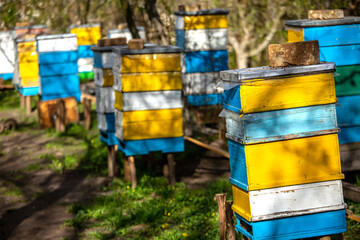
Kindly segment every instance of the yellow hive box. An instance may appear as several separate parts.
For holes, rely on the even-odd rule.
[[[78,35],[77,36],[77,44],[80,45],[95,45],[100,38],[101,40],[101,35],[100,26],[96,26],[98,27],[86,27],[72,28],[70,31],[70,33]]]
[[[30,41],[26,42],[19,42],[17,45],[17,50],[19,53],[30,52],[36,52],[37,50],[37,46],[36,41]]]
[[[116,131],[121,133],[123,140],[136,140],[147,139],[162,138],[179,137],[183,136],[183,131],[182,126],[183,122],[182,117],[182,109],[164,109],[160,110],[151,110],[139,111],[121,112],[117,112],[116,117],[116,123],[120,128]],[[118,123],[122,123],[122,125],[120,127]]]
[[[345,177],[341,172],[341,165],[338,138],[337,134],[324,135],[281,141],[266,143],[246,145],[239,144],[233,141],[229,141],[229,149],[231,169],[231,177],[230,181],[235,181],[239,186],[243,186],[247,190],[255,190],[301,184],[312,183],[322,181],[338,180]]]
[[[181,63],[180,54],[176,53],[172,53],[170,54],[152,54],[130,55],[123,55],[121,58],[121,73],[140,73],[161,72],[172,72],[181,71]]]
[[[25,88],[30,87],[36,87],[40,85],[40,79],[38,78],[31,78],[33,79],[25,78],[21,78],[21,86]]]
[[[337,101],[335,90],[335,85],[334,78],[332,73],[324,73],[326,74],[321,74],[280,78],[276,79],[261,79],[247,80],[240,84],[240,89],[241,107],[242,113],[247,113],[269,111],[274,110],[300,107],[333,103]]]
[[[22,62],[24,63],[19,63],[20,78],[23,79],[34,79],[38,78],[39,74],[38,62]]]
[[[103,86],[106,87],[110,87],[114,85],[114,78],[112,69],[102,69],[103,73]]]
[[[228,26],[227,15],[202,15],[198,16],[185,16],[184,19],[184,28],[185,30],[198,29],[208,29],[227,28]]]
[[[125,92],[153,91],[170,90],[181,90],[182,86],[181,73],[179,72],[162,72],[158,73],[149,73],[127,74],[123,74],[118,78],[120,78],[119,83],[115,88],[120,91]]]
[[[288,29],[288,42],[295,42],[304,41],[304,29],[301,28],[297,29],[290,29],[292,28]]]
[[[36,51],[34,52],[23,52],[19,53],[19,63],[34,62],[38,62],[38,55]]]

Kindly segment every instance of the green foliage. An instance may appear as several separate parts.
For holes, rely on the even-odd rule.
[[[218,225],[217,204],[213,199],[216,193],[226,192],[231,199],[231,188],[228,180],[219,180],[210,184],[207,188],[190,192],[183,183],[178,183],[173,187],[169,186],[163,177],[152,177],[145,175],[140,179],[138,187],[132,190],[128,184],[118,179],[114,179],[111,186],[104,189],[106,194],[97,198],[89,204],[83,205],[75,204],[67,210],[75,215],[74,218],[66,222],[65,225],[86,230],[86,234],[93,239],[122,238],[140,239],[151,238],[160,240],[163,239],[214,239],[218,238]],[[140,230],[135,231],[133,225],[140,226]]]
[[[0,110],[14,109],[19,108],[20,104],[20,98],[18,93],[14,90],[10,90],[6,91],[2,91],[0,95]]]

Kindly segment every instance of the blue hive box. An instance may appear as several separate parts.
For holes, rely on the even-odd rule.
[[[189,73],[194,73],[217,72],[229,69],[228,68],[228,54],[227,50],[216,50],[214,51],[206,51],[186,52],[185,54],[185,58],[186,72]]]
[[[80,84],[79,77],[76,75],[65,75],[65,76],[43,77],[42,76],[40,80],[41,82],[41,94],[42,100],[48,100],[60,98],[70,97],[72,96],[76,98],[79,103],[80,101],[80,94],[81,96],[80,88]]]

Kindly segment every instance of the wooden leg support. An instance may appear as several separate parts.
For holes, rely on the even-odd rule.
[[[235,228],[233,216],[233,212],[231,208],[232,204],[232,201],[227,201],[225,202],[226,218],[226,222],[227,234],[228,240],[236,240]]]
[[[173,186],[173,184],[174,186],[176,182],[175,171],[175,164],[174,155],[170,153],[168,154],[167,155],[168,174],[168,180],[169,184]]]
[[[132,156],[127,157],[129,158],[129,164],[131,180],[132,188],[135,188],[137,185],[136,171],[135,162],[135,158]]]
[[[57,99],[56,112],[56,116],[55,123],[56,131],[61,132],[65,132],[66,128],[66,113],[65,104],[64,100],[60,99],[58,101]]]
[[[91,128],[91,101],[92,100],[84,98],[86,99],[83,100],[84,110],[84,115],[85,129],[88,130]]]
[[[129,161],[129,157],[125,156],[124,159],[124,180],[128,182],[132,181],[131,180],[130,167]]]
[[[220,234],[220,240],[225,240],[226,238],[226,210],[225,206],[226,196],[225,192],[220,194],[216,194],[215,197],[216,202],[217,200],[219,211],[219,216]]]
[[[118,165],[116,159],[117,161],[117,152],[114,145],[112,146],[108,146],[108,176],[111,177],[118,176],[118,172],[119,170]]]
[[[27,115],[31,114],[31,96],[26,96],[25,99],[26,109],[26,113]]]
[[[20,108],[24,108],[25,106],[25,96],[24,96],[20,94]]]

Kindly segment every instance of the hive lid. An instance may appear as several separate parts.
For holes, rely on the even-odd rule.
[[[112,49],[117,47],[123,49],[121,48],[126,48],[127,50],[128,46],[129,45],[113,46],[100,47],[96,45],[95,45],[91,47],[91,50],[95,52],[108,52],[115,51]],[[144,45],[145,49],[147,47],[151,47],[158,46],[158,44],[154,43],[145,43]],[[133,51],[135,50],[130,50]],[[125,53],[120,53],[123,54]]]
[[[246,68],[242,69],[221,71],[220,76],[221,80],[225,81],[234,82],[241,82],[245,80],[254,79],[263,79],[289,75],[305,74],[330,71],[335,71],[336,67],[335,63],[330,62],[328,63],[322,63],[314,65],[301,66],[297,66],[282,68],[273,68],[269,66],[258,67],[252,68]]]
[[[305,27],[303,28],[310,27],[326,26],[339,25],[356,24],[360,23],[360,17],[345,17],[342,19],[320,20],[303,19],[301,20],[287,20],[285,21],[285,25],[288,27]]]
[[[205,10],[193,11],[174,11],[174,15],[183,16],[189,16],[206,15],[225,15],[229,14],[229,10],[223,9],[203,9]]]
[[[149,43],[151,44],[145,44],[143,49],[128,49],[127,45],[123,46],[116,46],[112,47],[112,51],[116,53],[116,54],[125,55],[144,54],[148,54],[167,53],[181,53],[182,49],[179,47],[170,45],[164,46],[159,46],[156,44]]]
[[[68,33],[67,34],[63,34],[49,35],[44,35],[38,36],[37,35],[36,40],[43,40],[52,39],[67,38],[76,38],[76,34],[72,34]]]
[[[17,27],[13,28],[16,30],[25,29],[38,29],[47,28],[46,25],[31,25],[33,26],[27,26]]]

